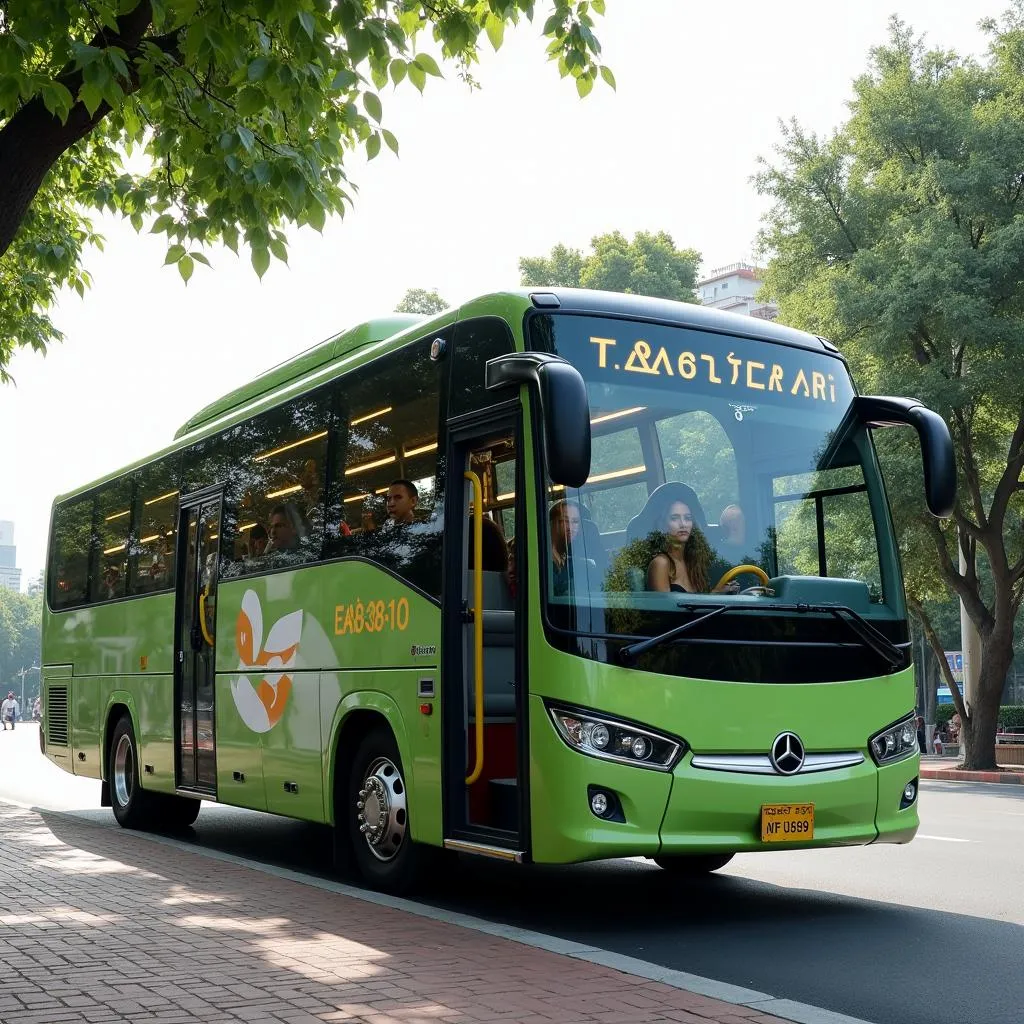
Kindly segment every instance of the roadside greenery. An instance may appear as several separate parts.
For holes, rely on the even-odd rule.
[[[247,249],[255,272],[262,276],[273,258],[286,261],[288,225],[322,227],[352,205],[355,189],[344,170],[347,156],[361,148],[371,160],[385,147],[397,153],[398,141],[386,125],[384,91],[391,87],[423,88],[446,67],[470,84],[482,40],[497,50],[507,28],[534,17],[535,0],[445,0],[444,4],[414,0],[243,0],[226,4],[204,0],[20,0],[0,5],[0,381],[6,380],[11,355],[21,345],[43,351],[61,336],[49,316],[59,290],[68,287],[82,295],[91,281],[83,258],[88,247],[101,245],[88,215],[105,210],[124,215],[138,232],[147,229],[167,239],[166,259],[187,282],[212,245]],[[571,76],[583,97],[599,78],[614,87],[612,72],[601,64],[593,17],[604,12],[606,0],[550,0],[539,6],[547,51],[562,76]]]
[[[1024,185],[1019,156],[1024,149],[1024,0],[1017,0],[1000,22],[987,21],[990,45],[986,60],[976,61],[947,50],[928,50],[905,23],[893,19],[888,41],[871,52],[868,68],[855,83],[850,119],[827,138],[805,131],[795,120],[785,124],[774,162],[765,161],[756,186],[774,201],[760,239],[771,258],[764,288],[780,305],[780,320],[835,340],[849,360],[862,391],[916,396],[946,417],[954,439],[960,472],[957,508],[949,523],[935,520],[925,511],[917,440],[907,431],[879,431],[877,441],[893,501],[909,599],[949,684],[942,643],[930,619],[927,601],[952,596],[962,600],[982,639],[979,693],[967,713],[955,686],[950,687],[962,717],[966,767],[993,768],[999,703],[1014,651],[1014,623],[1024,595],[1024,482],[1024,401],[1019,383],[1024,369]]]

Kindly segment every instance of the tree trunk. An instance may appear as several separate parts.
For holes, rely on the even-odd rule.
[[[1007,673],[1012,659],[1012,632],[1009,641],[1005,635],[1007,631],[999,629],[982,639],[982,660],[977,697],[970,707],[970,716],[962,722],[961,732],[964,756],[963,767],[970,770],[993,770],[997,767],[996,758],[996,733],[1000,703]]]

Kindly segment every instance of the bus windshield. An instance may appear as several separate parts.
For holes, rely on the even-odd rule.
[[[862,651],[852,672],[880,675],[878,660],[823,604],[844,607],[892,641],[902,641],[902,591],[880,476],[867,432],[847,417],[855,393],[844,361],[828,352],[701,330],[606,317],[551,313],[532,318],[532,346],[563,356],[582,373],[588,388],[592,435],[591,475],[582,489],[564,489],[548,481],[542,525],[547,623],[557,632],[594,636],[631,638],[657,636],[724,603],[750,614],[716,616],[686,632],[688,650],[701,640],[717,643],[843,645]],[[730,670],[713,668],[709,659],[703,671],[713,678]],[[792,623],[799,614],[806,622],[794,631]]]

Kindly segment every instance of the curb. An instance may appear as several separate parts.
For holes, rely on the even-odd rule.
[[[923,767],[920,770],[920,778],[928,780],[1007,784],[1024,784],[1024,772],[1010,771],[975,771],[951,769],[931,769]]]

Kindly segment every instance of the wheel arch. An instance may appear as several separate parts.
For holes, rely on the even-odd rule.
[[[415,784],[413,779],[411,750],[409,746],[405,720],[396,702],[386,694],[376,691],[358,691],[347,695],[338,705],[330,729],[331,741],[327,750],[324,792],[328,824],[337,825],[335,809],[338,795],[338,787],[345,785],[347,769],[359,739],[376,726],[387,727],[394,737],[401,757],[404,779],[410,802],[415,801]]]

